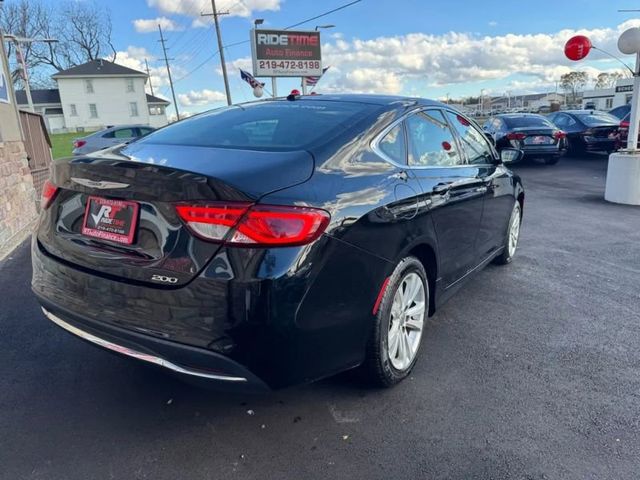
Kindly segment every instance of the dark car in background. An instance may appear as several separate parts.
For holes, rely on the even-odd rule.
[[[84,137],[78,138],[73,141],[73,155],[83,155],[114,146],[119,144],[126,143],[146,135],[154,131],[155,129],[146,125],[122,125],[118,126],[111,126],[105,129],[94,132]]]
[[[534,114],[515,113],[498,115],[488,119],[483,126],[484,131],[493,138],[496,148],[500,151],[505,148],[514,148],[522,150],[525,158],[534,159],[541,159],[547,164],[556,164],[565,150],[563,139],[567,135],[542,115]]]
[[[626,148],[627,144],[630,121],[631,111],[631,105],[627,104],[622,106],[617,107],[609,111],[610,114],[614,116],[620,120],[617,137],[616,136],[617,144],[617,149]],[[639,135],[638,145],[640,145],[640,137]]]
[[[98,346],[159,366],[185,377],[246,390],[261,390],[311,381],[362,365],[376,385],[391,386],[406,377],[416,362],[428,316],[488,262],[509,263],[516,252],[525,195],[520,179],[503,164],[520,158],[519,150],[504,149],[500,157],[477,125],[446,105],[417,98],[356,95],[317,95],[260,101],[219,109],[177,122],[131,144],[55,162],[50,181],[43,190],[42,212],[33,239],[33,288],[46,316],[60,327]]]
[[[616,150],[618,143],[617,137],[619,125],[619,120],[609,113],[593,110],[570,110],[550,113],[547,118],[567,134],[567,148],[569,154],[576,154],[586,152],[604,152],[609,153]]]

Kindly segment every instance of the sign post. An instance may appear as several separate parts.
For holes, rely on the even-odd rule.
[[[640,151],[637,147],[640,128],[640,28],[631,28],[622,33],[618,41],[618,48],[624,54],[636,56],[636,64],[633,73],[634,77],[629,130],[628,135],[627,148],[613,153],[609,156],[604,199],[614,203],[634,205],[640,205]],[[565,55],[571,60],[578,61],[586,57],[591,49],[595,48],[587,37],[581,36],[575,36],[568,40],[565,46]],[[608,55],[617,58],[604,51]]]

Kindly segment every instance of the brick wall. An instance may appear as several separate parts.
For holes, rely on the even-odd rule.
[[[36,200],[32,177],[28,165],[27,158],[23,143],[19,141],[0,142],[0,258],[28,236],[31,232],[31,227],[36,217]]]

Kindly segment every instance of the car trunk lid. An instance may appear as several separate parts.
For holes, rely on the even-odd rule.
[[[60,189],[50,207],[43,212],[37,234],[37,239],[43,251],[72,265],[113,278],[170,287],[183,285],[192,279],[216,253],[221,245],[205,241],[192,234],[180,219],[175,208],[176,204],[208,202],[256,202],[266,194],[304,182],[312,175],[314,163],[311,155],[306,151],[278,152],[201,147],[173,146],[135,143],[128,146],[99,152],[88,156],[56,162],[52,172],[52,181]],[[118,210],[123,206],[133,206],[129,214],[133,224],[129,243],[124,239],[107,235],[97,239],[86,227],[96,227],[96,222],[88,218],[104,216],[105,206]],[[117,212],[112,217],[120,222],[126,215]],[[91,198],[93,210],[86,208]]]

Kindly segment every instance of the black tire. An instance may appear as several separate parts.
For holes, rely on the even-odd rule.
[[[390,387],[398,383],[409,375],[419,355],[422,338],[420,336],[420,343],[413,359],[407,368],[398,371],[391,363],[388,352],[388,335],[391,317],[391,309],[394,297],[404,278],[410,273],[415,273],[419,276],[423,283],[425,295],[425,307],[423,330],[428,316],[430,295],[426,272],[421,262],[413,256],[409,256],[402,259],[393,271],[381,300],[376,316],[374,325],[367,345],[365,361],[362,368],[370,383],[380,387]]]
[[[545,157],[544,159],[544,163],[547,165],[554,165],[558,163],[560,159],[560,156],[553,156],[551,157]]]
[[[518,226],[518,240],[519,238],[519,227],[521,223],[522,219],[522,209],[520,203],[516,200],[508,223],[505,235],[504,247],[501,254],[493,259],[493,263],[500,265],[506,265],[512,262],[514,256],[517,251],[517,241],[516,244],[516,249],[510,253],[509,244],[509,239],[511,231],[512,222],[514,221],[514,216],[518,215],[517,216]]]

